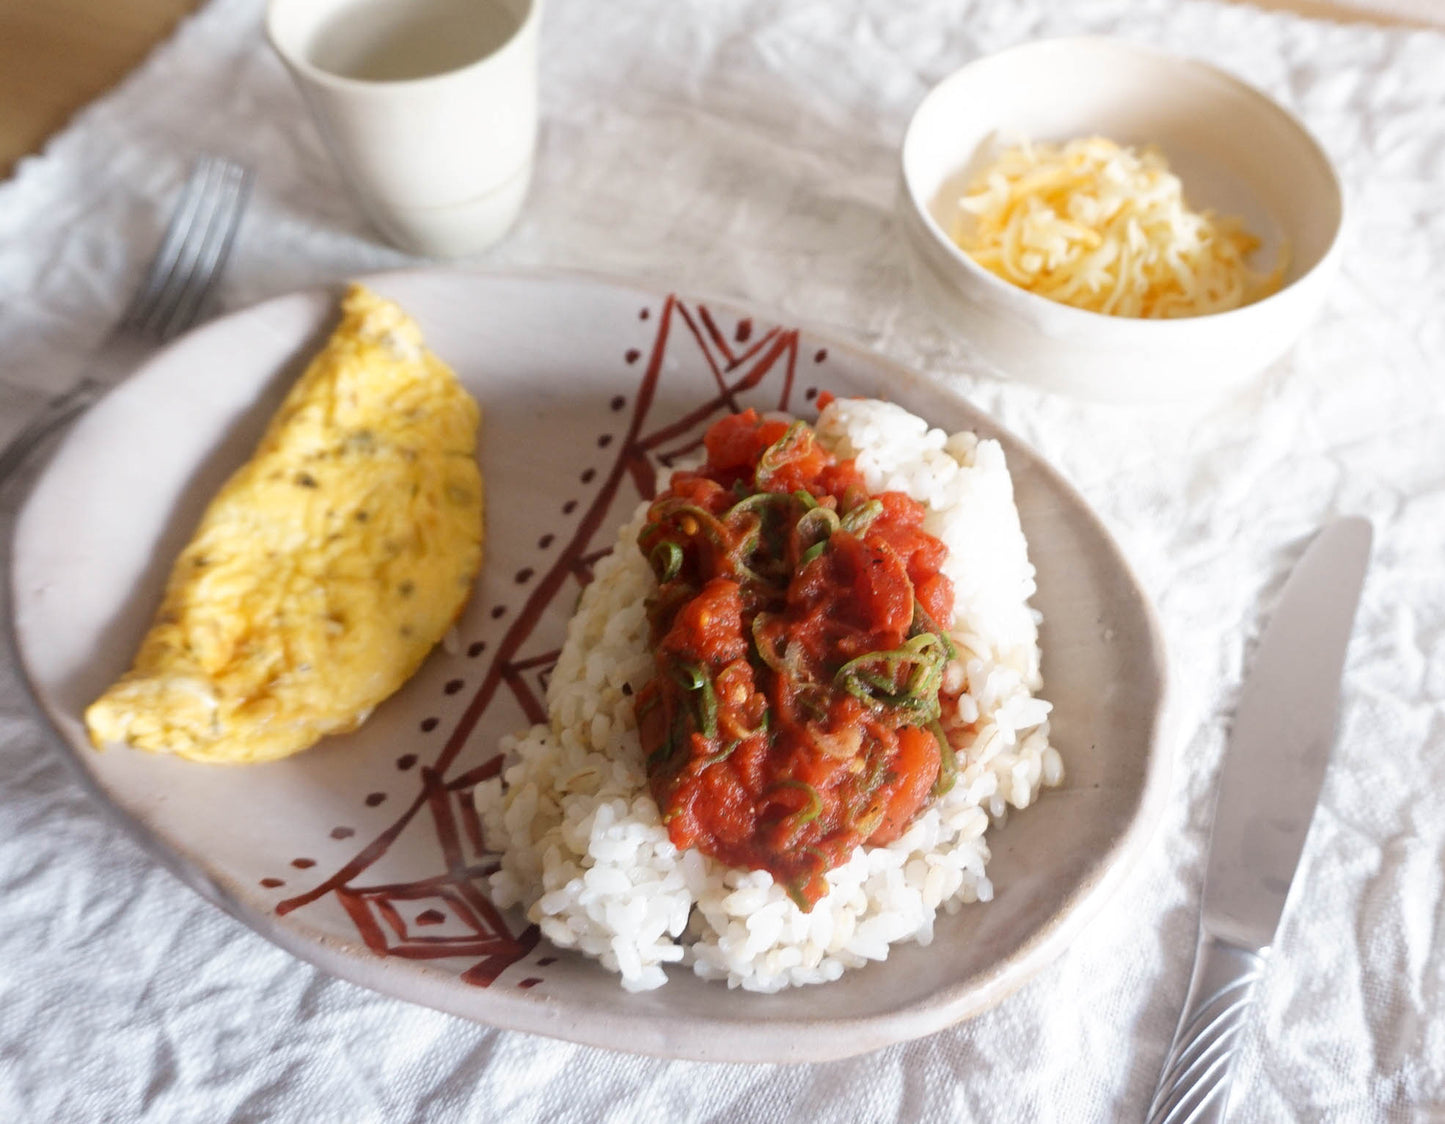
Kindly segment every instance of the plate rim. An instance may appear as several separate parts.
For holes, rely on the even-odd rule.
[[[1138,605],[1154,680],[1147,734],[1148,761],[1137,801],[1125,829],[1032,937],[982,973],[951,984],[922,1001],[870,1015],[798,1017],[740,1020],[700,1014],[611,1011],[604,1020],[587,1011],[576,1021],[565,1019],[566,1003],[544,994],[487,992],[501,1019],[482,1018],[465,1003],[451,1001],[457,987],[453,976],[420,962],[396,963],[355,943],[335,941],[291,914],[284,919],[247,903],[218,873],[114,800],[42,703],[19,641],[14,587],[16,535],[39,482],[72,436],[68,431],[43,462],[31,468],[4,534],[0,596],[4,638],[17,684],[48,745],[92,799],[150,856],[197,894],[279,948],[334,977],[402,1001],[418,1004],[497,1030],[514,1030],[640,1056],[712,1062],[804,1063],[838,1060],[929,1035],[984,1013],[1014,993],[1060,956],[1133,872],[1162,819],[1172,771],[1167,737],[1174,696],[1164,633],[1151,598],[1100,516],[1063,474],[1029,444],[956,389],[830,328],[744,299],[585,269],[438,265],[370,272],[277,294],[213,318],[154,351],[109,390],[126,385],[179,344],[267,306],[328,294],[351,282],[381,288],[398,279],[452,277],[582,284],[663,299],[670,294],[798,330],[819,343],[912,385],[938,394],[996,431],[1031,458],[1035,470],[1084,517]]]

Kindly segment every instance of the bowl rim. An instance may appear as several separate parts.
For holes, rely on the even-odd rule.
[[[1191,323],[1220,326],[1222,319],[1256,317],[1307,282],[1330,269],[1339,251],[1346,220],[1346,197],[1337,170],[1317,138],[1297,115],[1261,90],[1219,66],[1196,57],[1176,54],[1154,45],[1104,35],[1054,36],[1027,41],[976,57],[934,83],[915,108],[906,127],[898,158],[900,179],[909,209],[954,268],[984,285],[1021,313],[1057,316],[1062,326],[1119,325],[1122,331],[1160,332]],[[1322,185],[1333,198],[1335,219],[1328,241],[1315,262],[1300,275],[1264,297],[1235,308],[1187,317],[1165,318],[1126,317],[1083,309],[1045,297],[1012,283],[983,268],[943,230],[924,201],[909,171],[909,154],[921,132],[918,120],[942,89],[982,64],[1022,54],[1071,50],[1086,47],[1169,63],[1194,70],[1236,91],[1294,131],[1304,143],[1322,175]]]

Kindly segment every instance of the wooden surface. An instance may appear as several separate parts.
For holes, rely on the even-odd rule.
[[[178,19],[200,5],[197,0],[0,0],[0,178],[7,177],[18,158],[34,151],[78,109],[106,91],[146,57],[147,53],[170,32]]]
[[[171,31],[178,19],[199,6],[200,0],[0,0],[0,178],[8,177],[17,158],[35,151],[78,109],[110,88]],[[1353,3],[1324,0],[1256,0],[1266,6],[1310,15],[1346,19],[1374,19],[1379,22],[1412,23],[1407,13],[1428,0],[1373,0],[1379,9],[1372,15],[1360,12],[1371,0],[1357,0]],[[1445,21],[1445,0],[1437,8]]]

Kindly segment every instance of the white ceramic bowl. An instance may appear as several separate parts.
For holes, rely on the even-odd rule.
[[[899,213],[917,289],[946,326],[969,343],[982,367],[992,374],[1087,398],[1121,401],[1175,400],[1221,392],[1258,373],[1286,351],[1318,310],[1336,270],[1343,208],[1341,186],[1324,152],[1295,117],[1264,95],[1215,67],[1129,42],[1087,37],[1043,40],[1006,50],[964,66],[933,89],[916,110],[903,142]],[[1126,145],[1156,144],[1182,179],[1189,206],[1239,216],[1263,242],[1254,264],[1270,266],[1285,245],[1289,259],[1283,287],[1272,296],[1233,311],[1179,320],[1145,320],[1109,316],[1058,304],[1005,282],[973,262],[950,238],[963,188],[987,157],[991,139],[1062,141],[1097,134]]]

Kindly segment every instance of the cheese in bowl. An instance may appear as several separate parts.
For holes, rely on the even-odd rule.
[[[1240,307],[1277,291],[1284,275],[1284,262],[1268,274],[1254,271],[1247,259],[1261,244],[1237,219],[1189,209],[1181,183],[1157,148],[1127,148],[1101,137],[1088,137],[1062,144],[1027,143],[1005,150],[973,180],[961,200],[953,240],[979,264],[1001,278],[1048,299],[1085,310],[1123,317],[1162,319],[1199,316]]]
[[[130,670],[85,711],[92,744],[119,743],[205,762],[246,763],[280,758],[307,748],[326,735],[353,729],[412,675],[462,612],[481,562],[483,490],[474,450],[481,412],[449,367],[425,348],[419,326],[397,305],[355,285],[344,298],[340,324],[280,405],[253,455],[217,493],[172,568],[160,608]]]

